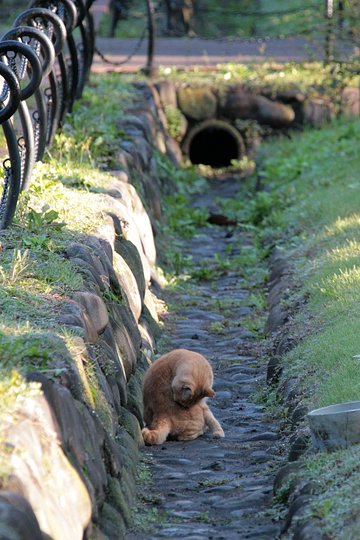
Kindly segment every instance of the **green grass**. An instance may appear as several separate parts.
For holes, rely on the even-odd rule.
[[[283,358],[285,375],[297,377],[307,396],[306,400],[310,408],[360,399],[360,363],[354,356],[360,355],[360,335],[358,329],[358,315],[360,307],[360,253],[359,249],[360,221],[360,192],[358,185],[360,162],[356,144],[360,131],[360,120],[340,120],[319,131],[307,131],[291,139],[281,139],[266,148],[261,173],[271,190],[264,195],[257,195],[253,204],[257,207],[257,212],[250,211],[246,218],[254,223],[254,215],[259,235],[265,245],[277,243],[290,257],[294,273],[294,288],[283,301],[292,312],[291,333],[300,340],[298,345]],[[312,514],[321,517],[323,530],[329,532],[340,540],[356,538],[355,530],[359,528],[358,517],[360,501],[352,496],[354,488],[360,482],[360,472],[357,464],[358,448],[332,454],[314,454],[311,450],[306,461],[306,475],[318,485],[318,495],[315,499]],[[259,201],[259,197],[265,197],[265,201]]]
[[[340,121],[322,131],[308,131],[294,141],[280,141],[273,147],[274,155],[267,160],[263,172],[272,187],[274,193],[278,193],[276,209],[281,218],[278,224],[269,223],[267,211],[261,218],[261,225],[266,227],[263,237],[284,238],[283,222],[290,233],[287,237],[285,248],[290,250],[297,265],[302,295],[308,299],[306,308],[312,321],[312,336],[289,354],[291,365],[305,365],[317,380],[316,391],[311,400],[315,406],[334,403],[334,388],[339,388],[335,398],[343,400],[354,399],[358,396],[360,381],[352,356],[360,350],[360,339],[356,330],[357,316],[360,300],[359,246],[357,240],[360,230],[360,193],[356,186],[360,160],[355,147],[348,136],[357,138],[360,128],[360,121],[349,123]],[[302,316],[299,316],[299,325],[303,324]]]

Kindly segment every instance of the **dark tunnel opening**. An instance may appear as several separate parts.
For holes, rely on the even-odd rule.
[[[187,153],[190,160],[193,164],[201,164],[208,165],[214,168],[220,168],[230,166],[233,159],[240,159],[243,153],[242,148],[242,142],[240,134],[231,126],[219,121],[214,121],[214,123],[207,122],[203,127],[199,126],[195,128],[188,138],[187,145]]]

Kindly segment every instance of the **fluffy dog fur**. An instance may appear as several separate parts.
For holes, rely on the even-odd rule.
[[[203,434],[209,428],[215,438],[224,437],[223,430],[206,403],[206,398],[216,395],[212,388],[213,380],[213,374],[211,366],[204,356],[198,353],[183,349],[176,349],[162,356],[152,364],[145,376],[143,384],[144,419],[146,426],[142,431],[145,443],[149,445],[162,444],[168,437],[180,440],[189,440],[194,439]]]

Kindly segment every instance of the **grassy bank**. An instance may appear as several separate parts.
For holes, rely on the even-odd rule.
[[[352,358],[360,352],[360,337],[356,330],[360,296],[360,245],[359,241],[360,223],[360,192],[358,188],[358,178],[360,162],[356,141],[360,134],[360,121],[338,123],[321,131],[314,130],[290,140],[282,139],[271,147],[272,157],[265,160],[264,168],[261,173],[272,190],[258,194],[262,202],[262,212],[260,223],[265,241],[278,242],[295,262],[298,288],[287,300],[290,307],[301,298],[306,298],[305,310],[310,321],[306,326],[307,339],[288,355],[286,363],[289,369],[299,371],[300,366],[306,368],[306,385],[313,383],[314,389],[309,399],[312,406],[324,406],[334,402],[357,399],[360,381],[360,367],[357,360]],[[294,314],[294,326],[304,327],[304,313]]]
[[[207,71],[198,66],[185,70],[170,68],[160,68],[160,79],[168,77],[172,80],[194,84],[216,86],[220,89],[225,85],[239,84],[254,91],[268,89],[270,95],[275,91],[290,90],[295,88],[310,95],[316,95],[325,91],[329,95],[336,94],[338,88],[344,86],[358,86],[359,76],[350,70],[336,66],[327,66],[320,62],[313,61],[300,63],[290,62],[285,64],[276,62],[271,59],[263,62],[248,64],[231,63],[219,64],[214,71]]]
[[[358,400],[360,388],[360,335],[358,329],[358,318],[360,298],[360,197],[359,183],[360,159],[357,147],[360,130],[360,120],[339,121],[320,131],[312,130],[290,139],[281,139],[265,148],[265,156],[261,173],[269,189],[258,194],[259,215],[257,225],[265,245],[279,245],[290,258],[294,273],[294,286],[283,301],[292,314],[291,333],[298,342],[297,346],[283,358],[283,368],[286,376],[295,376],[302,387],[310,409],[346,401]],[[303,475],[314,482],[316,494],[312,508],[312,515],[321,519],[321,530],[328,534],[327,538],[346,539],[358,538],[360,523],[360,499],[353,495],[360,481],[359,446],[330,454],[308,452]]]
[[[104,208],[98,201],[111,176],[104,170],[116,167],[116,151],[119,139],[123,134],[118,125],[123,112],[117,105],[120,97],[124,107],[131,103],[133,89],[112,76],[103,78],[95,78],[85,91],[83,100],[75,105],[73,113],[47,153],[43,162],[36,165],[29,191],[21,195],[14,222],[10,228],[1,232],[0,291],[0,306],[2,314],[0,326],[0,395],[1,399],[0,414],[8,414],[19,400],[19,395],[25,396],[27,392],[32,392],[33,385],[24,383],[23,376],[34,370],[57,380],[80,353],[77,336],[57,322],[59,313],[74,291],[82,289],[83,275],[77,266],[66,258],[65,250],[73,240],[79,242],[104,222]],[[93,388],[85,387],[90,407],[98,408],[92,396],[100,397],[100,390],[89,366],[87,375],[91,378]],[[106,92],[107,102],[102,100]]]

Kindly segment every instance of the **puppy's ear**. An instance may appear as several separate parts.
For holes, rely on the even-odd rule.
[[[204,397],[213,397],[217,394],[216,393],[211,387],[208,387],[204,389],[203,393]]]
[[[186,386],[183,386],[181,389],[181,399],[184,403],[185,402],[192,398],[193,394],[193,393],[190,387]]]

